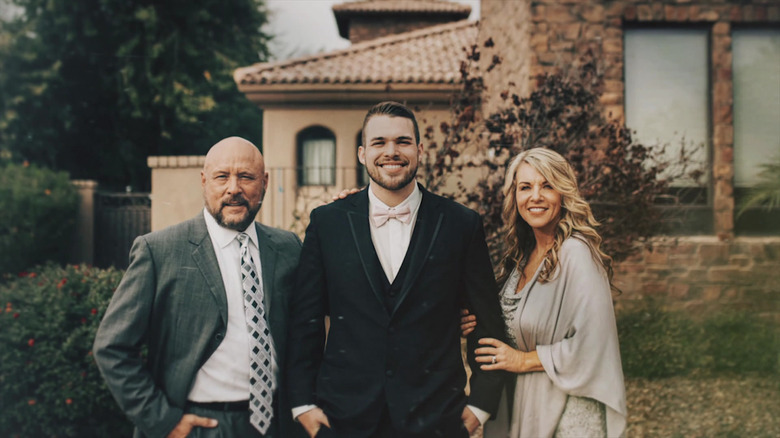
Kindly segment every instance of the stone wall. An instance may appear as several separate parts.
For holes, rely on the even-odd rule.
[[[715,235],[698,237],[658,238],[641,244],[642,248],[636,256],[616,266],[616,282],[623,292],[617,299],[618,307],[633,306],[646,297],[655,298],[668,306],[696,310],[725,306],[770,313],[780,318],[780,238],[734,238],[733,151],[733,101],[731,32],[735,26],[780,26],[780,3],[776,0],[669,0],[662,2],[639,0],[600,1],[596,0],[483,0],[481,7],[480,44],[488,36],[493,39],[503,64],[485,76],[489,101],[508,83],[515,82],[520,95],[527,95],[534,85],[534,78],[541,73],[551,73],[565,66],[575,66],[580,56],[590,50],[600,59],[605,81],[605,91],[600,98],[606,112],[619,119],[624,117],[624,28],[649,25],[705,27],[710,31],[711,141],[712,206]]]
[[[526,18],[530,16],[530,2],[526,0],[509,1],[499,0],[482,0],[479,34],[477,43],[482,54],[479,65],[481,73],[488,88],[484,109],[486,113],[497,110],[501,105],[501,101],[496,97],[503,91],[510,91],[521,96],[529,94],[531,90],[531,69],[533,57],[532,47],[529,43],[530,39],[531,21]],[[493,55],[500,56],[501,63],[492,70],[487,72],[487,66],[491,63]],[[483,45],[490,38],[494,44],[494,48],[487,48]],[[508,90],[509,84],[514,84],[514,89]]]
[[[508,81],[524,81],[529,90],[537,74],[556,71],[563,66],[576,65],[578,58],[590,49],[602,62],[606,89],[601,99],[606,112],[619,119],[624,116],[623,31],[628,26],[657,25],[679,26],[690,25],[709,27],[711,36],[710,70],[711,96],[712,156],[713,220],[715,233],[723,239],[732,238],[734,233],[733,154],[733,99],[731,37],[732,27],[745,25],[764,26],[780,26],[780,3],[774,0],[670,0],[663,2],[635,0],[602,1],[594,0],[556,0],[519,1],[482,0],[482,32],[491,34],[506,65],[497,75],[485,76],[489,95]]]
[[[725,308],[748,311],[770,315],[780,322],[780,237],[749,238],[741,237],[725,242],[712,235],[692,237],[667,237],[650,239],[634,256],[615,266],[615,283],[623,292],[615,299],[619,308],[629,308],[648,298],[671,308],[700,312]]]

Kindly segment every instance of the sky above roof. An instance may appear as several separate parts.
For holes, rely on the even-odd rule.
[[[275,37],[269,46],[273,60],[281,60],[345,48],[349,46],[349,41],[340,37],[332,10],[334,4],[344,3],[344,0],[266,0],[269,13],[269,24],[264,30]],[[480,0],[453,0],[454,2],[468,4],[473,8],[470,19],[475,20],[479,18]]]

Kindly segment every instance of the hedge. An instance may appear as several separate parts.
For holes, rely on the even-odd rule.
[[[93,359],[91,349],[96,330],[113,292],[121,278],[122,272],[112,268],[105,270],[81,266],[60,267],[50,264],[17,275],[0,284],[0,304],[5,306],[0,315],[0,437],[44,437],[130,436],[132,429],[110,394]]]

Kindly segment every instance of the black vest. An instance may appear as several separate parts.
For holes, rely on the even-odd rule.
[[[389,282],[383,268],[381,272],[381,284],[383,288],[383,293],[385,308],[391,315],[397,304],[403,287],[410,268],[410,263],[411,255],[416,248],[416,241],[419,240],[416,235],[417,227],[415,228],[401,266],[392,284]]]

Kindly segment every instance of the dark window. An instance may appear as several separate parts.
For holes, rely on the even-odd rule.
[[[635,133],[633,139],[664,153],[659,158],[670,165],[661,177],[671,178],[671,190],[659,202],[673,234],[707,234],[713,232],[713,216],[710,185],[710,132],[709,33],[707,29],[660,28],[626,29],[624,34],[625,78],[625,114],[627,126]],[[690,165],[706,174],[699,182],[679,175],[692,170]],[[685,169],[679,163],[678,158],[684,147],[691,162]]]
[[[780,234],[780,208],[771,209],[755,206],[742,210],[747,200],[758,190],[770,190],[769,181],[777,181],[777,175],[770,175],[773,171],[764,166],[770,163],[780,164],[780,30],[774,29],[734,29],[732,33],[734,148],[734,191],[737,214],[734,230],[739,234],[755,235]]]
[[[363,187],[369,184],[369,178],[368,174],[366,170],[366,166],[359,162],[359,159],[357,163],[356,173],[357,177],[356,181],[358,187]],[[356,154],[358,149],[362,144],[362,129],[357,133],[356,142]]]
[[[335,171],[336,149],[335,135],[328,129],[321,126],[314,126],[302,130],[297,137],[299,175],[298,180],[299,185],[335,185]]]

